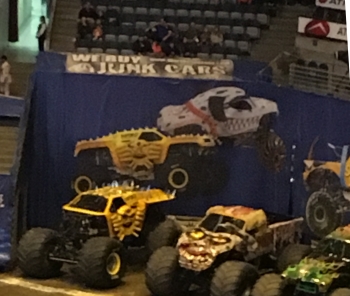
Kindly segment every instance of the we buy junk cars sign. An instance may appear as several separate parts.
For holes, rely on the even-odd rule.
[[[346,24],[342,24],[330,22],[323,20],[317,20],[304,17],[299,17],[298,26],[298,33],[305,34],[310,37],[325,38],[343,41],[347,41],[347,29]]]
[[[345,0],[316,0],[316,6],[333,9],[340,10],[345,10]]]

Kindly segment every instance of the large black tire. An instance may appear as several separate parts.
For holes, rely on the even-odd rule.
[[[19,243],[18,250],[18,264],[21,271],[27,276],[40,279],[46,279],[58,276],[63,263],[49,260],[49,255],[60,242],[58,234],[55,230],[40,228],[33,228],[24,234]]]
[[[200,183],[199,169],[200,165],[200,161],[198,157],[191,157],[184,155],[169,155],[166,161],[161,165],[155,166],[155,178],[160,187],[165,189],[176,190],[180,192],[193,192],[193,190],[198,190],[198,186]]]
[[[178,239],[182,232],[181,226],[174,220],[172,219],[167,218],[164,222],[161,223],[149,234],[147,244],[148,250],[153,253],[154,252],[158,249],[162,247],[167,246],[175,247],[176,244]]]
[[[330,296],[349,296],[350,294],[350,289],[348,288],[340,288],[333,291],[333,292],[328,295]]]
[[[96,237],[88,240],[83,246],[78,255],[77,274],[78,279],[87,286],[91,288],[104,289],[113,288],[120,284],[126,270],[126,254],[122,243],[118,240],[106,237]]]
[[[343,218],[343,214],[338,212],[338,206],[331,195],[325,191],[315,191],[309,198],[306,207],[306,211],[305,215],[308,226],[313,233],[317,236],[321,238],[327,235],[337,228],[337,227],[341,226]]]
[[[338,191],[341,187],[339,176],[331,170],[322,168],[317,168],[310,173],[305,181],[306,185],[306,188],[309,193],[312,193],[323,189],[331,193]]]
[[[162,247],[154,252],[148,261],[145,273],[146,281],[146,286],[151,292],[154,296],[172,296],[185,295],[185,293],[189,288],[191,284],[190,278],[183,277],[184,270],[179,266],[179,256],[178,252],[175,248],[171,247]]]
[[[266,133],[262,133],[256,137],[256,145],[258,153],[260,160],[265,167],[270,170],[274,172],[279,172],[283,169],[285,165],[286,155],[286,148],[284,142],[274,131],[270,131]]]
[[[227,261],[219,266],[216,270],[211,283],[210,292],[210,296],[242,296],[249,295],[253,287],[259,276],[257,269],[252,265],[248,263],[244,262],[236,261]]]
[[[258,280],[254,286],[251,296],[292,296],[294,291],[292,286],[287,285],[286,281],[284,281],[280,275],[276,274],[265,274]]]
[[[288,266],[293,265],[298,263],[304,258],[310,254],[312,250],[310,246],[306,245],[298,244],[290,244],[282,251],[277,260],[276,267],[277,271],[281,273],[286,270]]]

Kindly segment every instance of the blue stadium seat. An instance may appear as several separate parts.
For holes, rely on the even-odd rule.
[[[226,25],[221,25],[220,27],[220,31],[224,34],[230,34],[231,32],[231,27]]]
[[[89,51],[89,49],[85,47],[77,47],[76,50],[78,53],[88,53]]]
[[[254,40],[259,39],[260,39],[261,33],[259,28],[255,27],[247,27],[245,32],[250,38]]]
[[[149,11],[149,15],[154,16],[159,18],[162,14],[161,9],[155,8],[150,8]]]
[[[215,60],[220,60],[224,59],[224,54],[217,53],[213,53],[212,55],[211,53],[211,58]]]
[[[122,49],[121,51],[121,55],[134,55],[134,52],[132,50],[128,49]]]
[[[230,20],[241,20],[242,18],[242,14],[240,12],[234,11],[235,12],[231,12],[230,18],[232,19]]]
[[[101,48],[103,47],[94,48],[96,47],[90,49],[91,54],[92,53],[102,53],[105,51]]]
[[[167,9],[169,8],[163,10],[163,15],[168,17],[173,16],[175,16],[175,10],[173,9]]]
[[[270,23],[270,19],[268,15],[264,13],[257,13],[257,20],[263,28],[264,27],[268,27]]]
[[[237,46],[236,47],[236,42],[233,40],[225,40],[224,43],[224,45],[226,49],[229,48],[236,48]]]
[[[190,19],[188,10],[183,9],[179,9],[176,11],[176,15],[179,23],[189,23]]]
[[[234,61],[238,59],[238,56],[234,54],[228,54],[224,57],[227,59]]]
[[[199,10],[190,10],[190,16],[191,18],[200,17],[198,18],[202,17],[202,12]]]
[[[249,42],[245,40],[241,40],[237,42],[237,49],[238,47],[241,51],[241,52],[245,54],[250,53],[251,47]]]
[[[179,23],[178,28],[178,29],[180,32],[184,32],[188,30],[189,28],[189,27],[188,23]]]
[[[202,53],[198,53],[197,56],[199,58],[204,60],[208,60],[210,57],[209,53],[205,53],[201,52]]]
[[[102,11],[104,14],[107,10],[107,6],[98,5],[96,8],[97,11]]]
[[[106,54],[117,55],[118,55],[119,52],[118,51],[116,48],[107,48],[105,51]]]

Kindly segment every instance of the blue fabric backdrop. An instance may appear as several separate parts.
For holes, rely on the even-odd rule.
[[[12,225],[14,209],[14,187],[15,178],[12,174],[10,175],[0,175],[0,269],[6,266],[6,264],[10,261],[11,247],[11,241]],[[21,118],[25,108],[25,103],[23,99],[17,99],[9,97],[0,96],[0,116]]]
[[[56,226],[60,220],[61,205],[71,198],[70,182],[74,166],[73,152],[75,143],[79,140],[103,135],[117,130],[135,128],[154,125],[160,109],[169,104],[182,104],[199,92],[218,86],[227,85],[235,85],[243,88],[251,95],[264,97],[274,100],[278,103],[280,114],[274,128],[287,144],[289,156],[287,167],[280,173],[275,175],[267,171],[259,164],[255,149],[226,146],[220,148],[219,157],[225,158],[230,167],[230,182],[224,190],[212,196],[189,196],[163,204],[167,212],[175,214],[202,215],[209,206],[217,204],[240,204],[257,207],[283,214],[302,215],[304,210],[305,192],[302,182],[303,163],[312,142],[319,135],[321,140],[315,150],[316,157],[323,159],[332,159],[332,152],[327,149],[326,143],[331,142],[338,145],[347,144],[350,127],[346,120],[350,111],[350,103],[280,87],[264,82],[259,82],[254,75],[245,74],[250,82],[235,81],[229,82],[198,80],[185,80],[115,76],[82,75],[63,73],[61,56],[58,61],[51,55],[45,55],[40,58],[35,78],[27,146],[29,186],[28,206],[30,226]],[[295,156],[293,161],[294,171],[290,172],[292,152]]]
[[[17,99],[9,97],[1,96],[0,94],[0,116],[16,117],[20,117],[18,116],[23,113],[24,109],[24,103],[23,99]]]

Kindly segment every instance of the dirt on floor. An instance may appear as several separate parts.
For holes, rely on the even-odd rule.
[[[88,289],[74,282],[73,277],[74,277],[67,266],[62,273],[61,277],[48,280],[36,280],[22,277],[22,274],[18,271],[0,274],[0,295],[13,296],[45,296],[49,295],[60,296],[97,296],[101,295],[106,296],[151,296],[145,285],[143,268],[137,267],[130,267],[121,285],[115,289],[109,290],[99,291]]]

